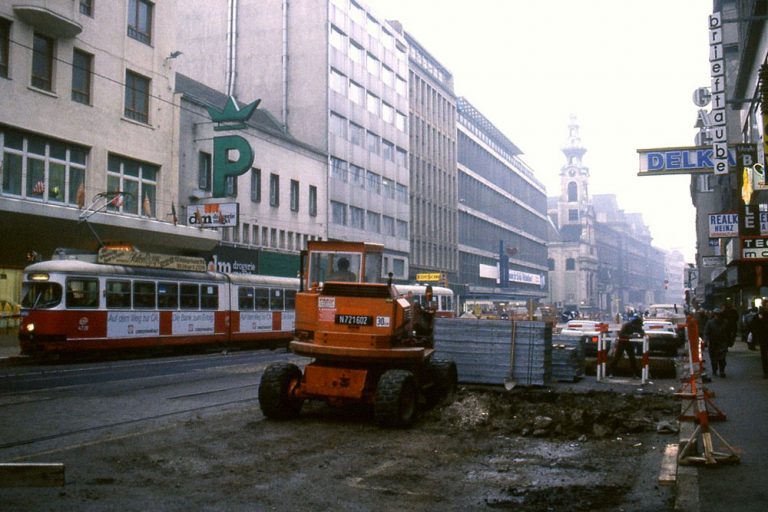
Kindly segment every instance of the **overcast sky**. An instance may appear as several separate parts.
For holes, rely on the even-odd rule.
[[[712,0],[364,0],[380,18],[401,20],[405,29],[453,74],[456,95],[463,96],[523,151],[522,158],[546,186],[548,196],[559,195],[559,171],[566,161],[561,149],[566,145],[569,115],[577,115],[585,153],[584,164],[591,170],[590,194],[616,193],[620,207],[627,212],[640,212],[651,231],[655,247],[680,250],[691,263],[695,254],[695,215],[689,192],[690,176],[638,177],[638,148],[656,148],[694,145],[697,108],[692,101],[693,90],[709,84],[708,43],[708,16],[712,10]]]

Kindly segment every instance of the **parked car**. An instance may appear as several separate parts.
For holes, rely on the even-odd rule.
[[[659,353],[670,356],[676,356],[683,343],[677,333],[677,327],[673,321],[653,319],[646,319],[643,323],[643,329],[649,338],[649,353]],[[642,352],[642,348],[639,348],[640,352]]]
[[[583,340],[584,353],[585,357],[597,357],[598,338],[601,332],[607,332],[608,324],[603,322],[588,320],[569,320],[559,333],[563,336],[571,336],[578,337]],[[610,341],[606,339],[606,350],[610,349]]]

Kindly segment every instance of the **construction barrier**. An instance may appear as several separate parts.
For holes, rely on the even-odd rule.
[[[703,384],[704,365],[702,355],[702,342],[698,332],[698,326],[692,316],[688,315],[686,326],[686,339],[688,340],[689,376],[682,389],[677,392],[674,396],[690,402],[683,409],[680,419],[695,422],[696,426],[691,436],[682,442],[678,455],[678,463],[682,465],[701,463],[708,465],[714,465],[720,463],[736,463],[741,461],[733,448],[725,440],[710,424],[710,420],[714,419],[723,421],[727,418],[714,404],[712,400],[714,394],[707,391]],[[719,440],[727,451],[716,451],[712,434]],[[688,416],[686,412],[692,407],[694,413]]]
[[[596,377],[597,381],[604,381],[607,377],[608,352],[607,348],[609,339],[615,345],[617,338],[609,338],[606,332],[601,332],[598,340],[596,370]],[[650,361],[649,338],[646,334],[642,339],[641,378],[641,384],[645,384],[649,382],[649,367]],[[634,344],[639,340],[629,340]],[[630,350],[635,350],[633,346]]]

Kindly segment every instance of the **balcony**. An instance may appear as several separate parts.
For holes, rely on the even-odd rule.
[[[52,37],[65,39],[77,36],[82,30],[82,25],[76,22],[75,18],[79,15],[78,7],[79,3],[74,0],[25,0],[23,4],[15,4],[13,8],[15,15],[21,20],[32,26],[37,30]]]

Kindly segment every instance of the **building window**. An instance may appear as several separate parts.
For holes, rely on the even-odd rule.
[[[395,109],[390,105],[384,102],[382,104],[382,118],[386,123],[394,124],[394,117]]]
[[[11,22],[0,17],[0,77],[8,78],[9,74],[9,58],[10,28]]]
[[[397,237],[401,239],[409,239],[408,228],[408,224],[406,221],[398,220],[396,222],[397,233]]]
[[[357,166],[353,164],[350,164],[349,168],[350,182],[355,185],[364,188],[365,184],[365,170],[361,167]]]
[[[392,217],[386,215],[382,217],[383,235],[390,236],[394,237],[396,233],[395,228],[395,219]]]
[[[378,155],[380,151],[380,138],[375,133],[371,132],[367,132],[366,138],[367,142],[366,141],[367,150],[371,153]]]
[[[299,211],[299,196],[300,186],[299,181],[295,180],[291,180],[290,185],[290,209],[295,212]]]
[[[332,178],[343,182],[347,182],[347,162],[343,160],[333,157],[331,157],[331,174]]]
[[[150,79],[130,71],[126,70],[125,101],[125,105],[124,114],[127,118],[147,124],[148,124]]]
[[[366,67],[368,72],[374,76],[378,77],[380,73],[380,65],[379,60],[374,57],[374,56],[370,54],[366,54]]]
[[[567,191],[568,201],[571,202],[576,202],[578,199],[578,193],[577,184],[574,182],[569,182],[567,186]]]
[[[566,266],[565,270],[568,271],[572,271],[576,269],[575,260],[576,259],[571,258],[567,258],[566,261]]]
[[[347,138],[347,119],[332,112],[330,115],[330,129],[331,133],[345,139]]]
[[[272,173],[270,176],[270,206],[276,207],[279,206],[279,175]]]
[[[361,208],[350,206],[350,227],[362,230],[365,228],[364,219],[365,221],[365,210]]]
[[[331,201],[331,221],[333,224],[347,226],[347,215],[346,204],[334,201]]]
[[[93,0],[79,0],[79,12],[87,16],[92,17],[93,15]]]
[[[332,25],[330,35],[330,44],[335,48],[342,51],[346,48],[346,35],[334,26]]]
[[[382,156],[384,160],[395,161],[395,148],[394,144],[382,138]]]
[[[366,231],[374,233],[381,233],[381,225],[380,223],[381,215],[375,212],[368,211],[366,221]]]
[[[225,195],[231,197],[237,197],[238,191],[237,185],[238,185],[238,176],[227,176],[225,179]]]
[[[548,270],[553,271],[555,270],[555,263],[554,259],[550,258],[547,261],[548,266]]]
[[[363,127],[354,123],[350,123],[349,128],[350,142],[355,145],[363,147],[365,143],[365,131]]]
[[[331,69],[330,78],[330,85],[331,89],[342,95],[345,95],[347,91],[347,81],[346,76],[334,69]]]
[[[362,106],[364,103],[364,99],[365,95],[363,87],[350,80],[348,88],[348,96],[351,101],[356,104]]]
[[[366,105],[369,112],[378,116],[380,113],[380,99],[376,96],[370,93],[367,93]]]
[[[379,174],[369,171],[367,173],[367,180],[368,184],[367,187],[370,192],[377,194],[381,194],[381,177]]]
[[[350,40],[349,49],[349,56],[352,61],[358,63],[362,63],[365,53],[364,49],[360,45]]]
[[[145,0],[129,0],[128,24],[127,31],[128,36],[148,45],[151,44],[151,31],[153,8],[153,4]]]
[[[0,156],[3,193],[48,202],[77,206],[84,202],[85,192],[85,174],[88,152],[86,148],[50,139],[9,130],[0,132]]]
[[[251,185],[250,189],[251,201],[255,203],[261,203],[261,169],[251,168]]]
[[[309,185],[309,215],[313,217],[317,217],[317,187],[313,185]]]
[[[154,217],[156,213],[156,195],[159,166],[126,158],[111,153],[108,157],[107,182],[107,192],[122,192],[122,196],[117,196],[108,207],[109,211]]]
[[[36,33],[34,34],[31,85],[36,88],[48,91],[52,91],[53,77],[53,63],[54,41],[50,38]]]
[[[211,191],[212,175],[212,163],[211,154],[206,152],[200,151],[198,155],[198,188],[205,191]]]
[[[71,97],[73,101],[79,102],[88,105],[91,103],[91,91],[92,55],[74,48],[73,55],[72,80],[72,86]]]
[[[579,219],[578,210],[576,209],[569,209],[568,212],[568,220],[571,221],[578,221]]]

